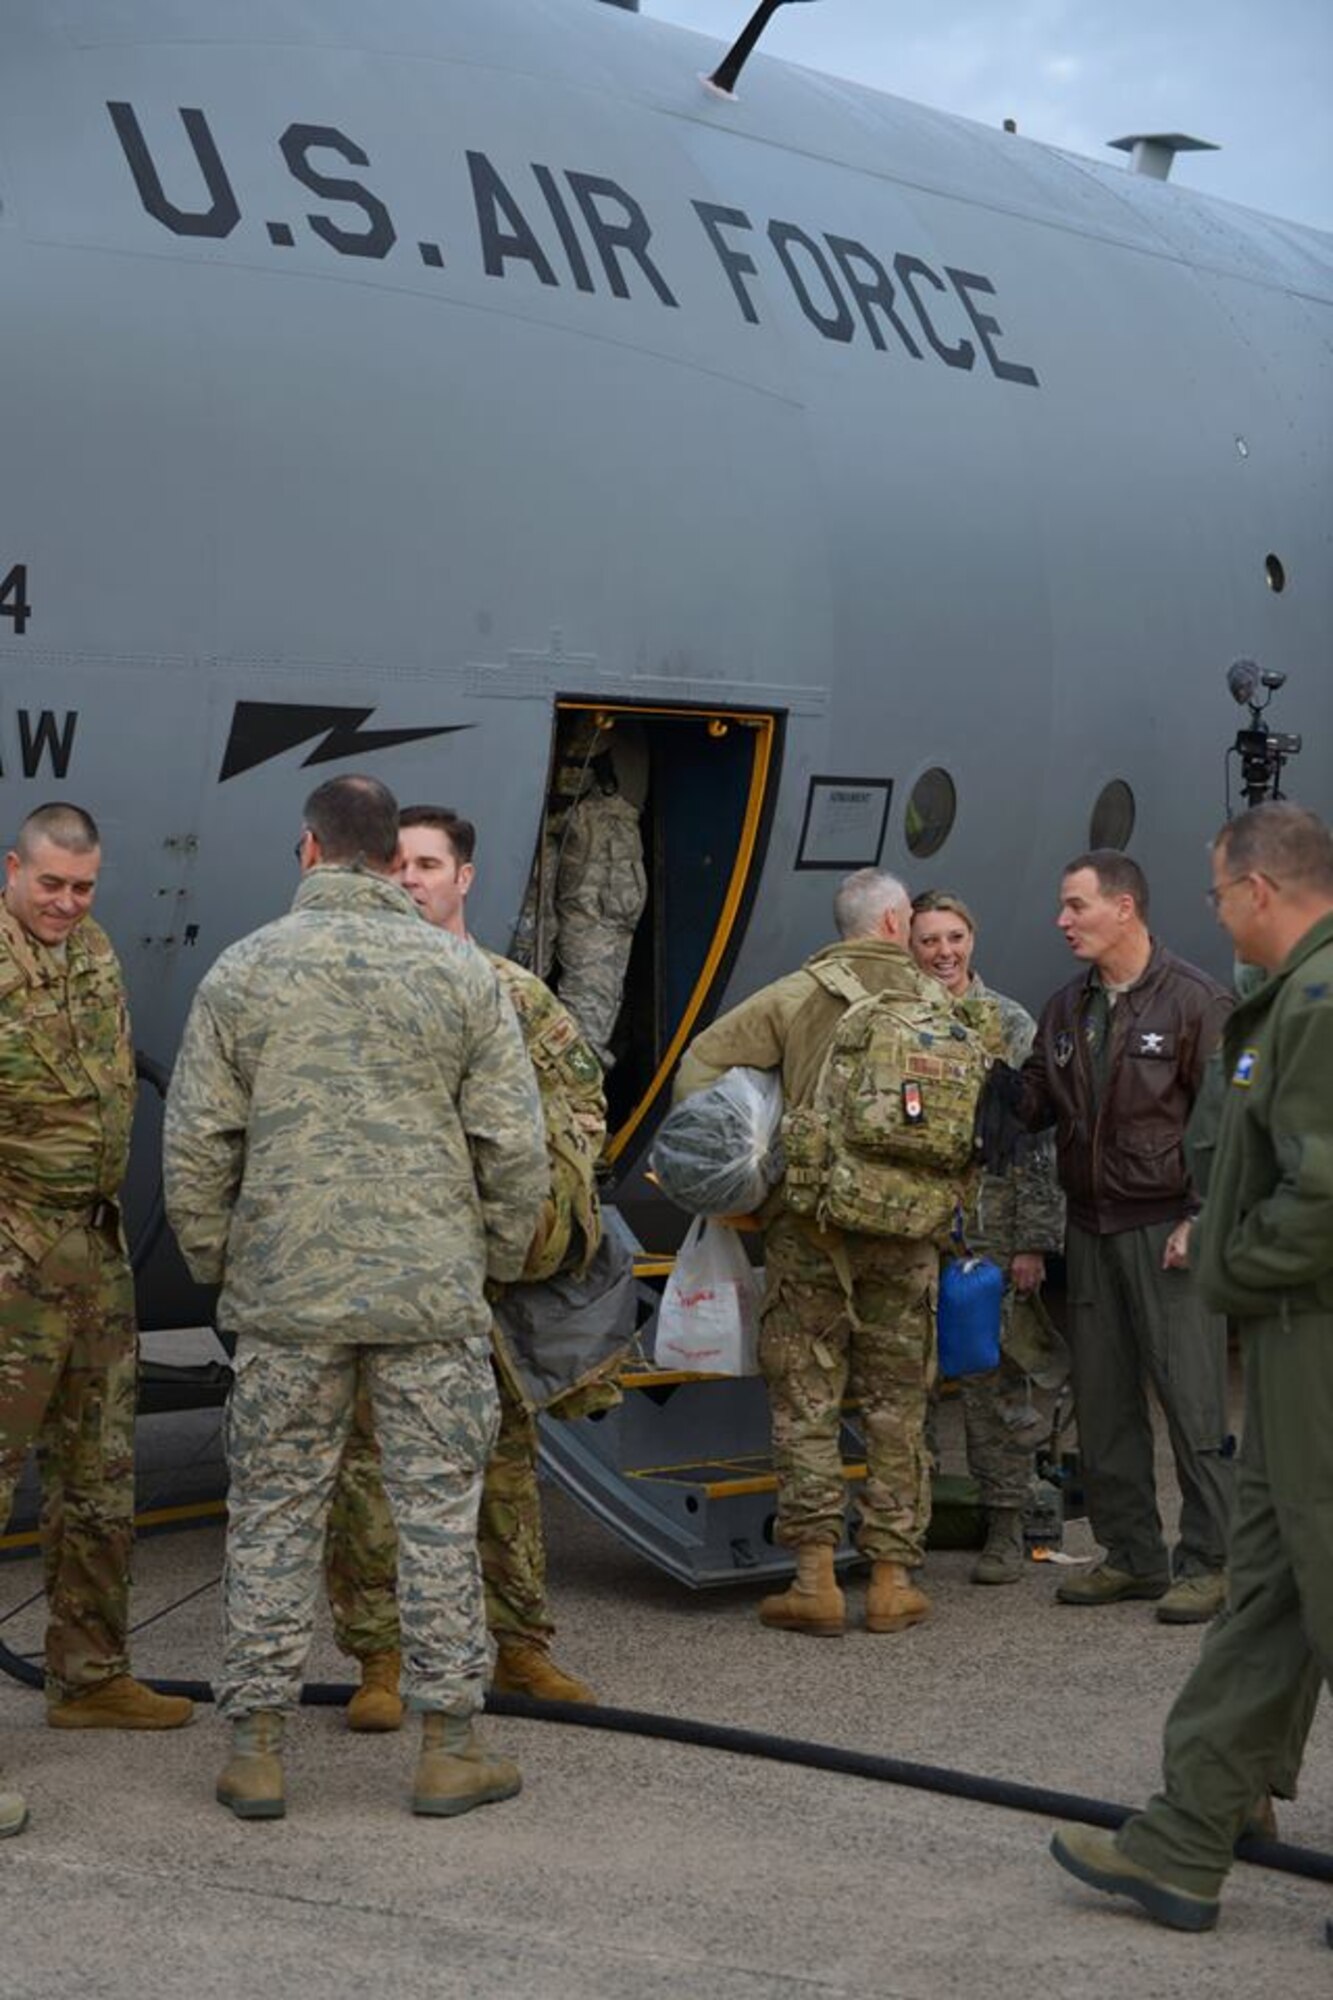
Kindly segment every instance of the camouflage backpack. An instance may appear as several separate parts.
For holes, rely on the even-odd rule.
[[[602,1066],[568,1011],[534,974],[497,955],[487,953],[516,1012],[537,1079],[544,1119],[551,1187],[543,1213],[544,1233],[530,1251],[520,1282],[541,1282],[560,1272],[585,1273],[601,1241],[602,1221],[595,1171],[605,1138],[606,1116]]]
[[[828,993],[848,1003],[835,1028],[809,1104],[787,1114],[782,1130],[787,1163],[784,1193],[787,1208],[820,1223],[861,1234],[924,1239],[944,1237],[957,1205],[966,1207],[971,1184],[975,1109],[988,1061],[982,1038],[940,988],[936,995],[925,981],[920,994],[869,993],[851,970],[835,963],[808,968]]]

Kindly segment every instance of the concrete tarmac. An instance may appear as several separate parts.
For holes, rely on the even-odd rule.
[[[290,1728],[287,1820],[242,1825],[212,1800],[227,1733],[206,1707],[189,1730],[163,1736],[48,1732],[40,1696],[0,1679],[0,1765],[29,1798],[29,1829],[0,1846],[1,1991],[7,2000],[348,1999],[483,2000],[982,2000],[1175,2000],[1208,1993],[1304,2000],[1333,1993],[1333,1955],[1323,1941],[1331,1888],[1238,1863],[1214,1934],[1182,1937],[1073,1882],[1046,1855],[1054,1821],[884,1784],[551,1723],[492,1718],[485,1729],[524,1769],[522,1796],[453,1821],[414,1820],[406,1809],[417,1736],[352,1737],[338,1709],[305,1709]],[[1050,1602],[1059,1571],[1034,1565],[1020,1585],[993,1590],[969,1585],[969,1553],[932,1554],[926,1574],[933,1617],[908,1634],[811,1639],[761,1629],[750,1588],[693,1595],[648,1569],[556,1493],[546,1494],[557,1655],[611,1703],[811,1739],[1132,1804],[1155,1787],[1162,1720],[1201,1643],[1199,1630],[1161,1627],[1146,1604],[1080,1611]],[[134,1665],[144,1675],[208,1678],[217,1669],[221,1526],[141,1540],[136,1564]],[[1317,1719],[1298,1802],[1278,1807],[1283,1838],[1333,1853],[1333,1724],[1326,1701]],[[36,1652],[42,1632],[39,1564],[29,1556],[0,1565],[0,1634],[15,1651]],[[153,1421],[183,1440],[182,1478],[202,1478],[217,1417]],[[347,1679],[322,1617],[309,1677]],[[171,1454],[145,1437],[150,1479],[165,1480]],[[1087,1526],[1073,1523],[1067,1550],[1092,1553]],[[853,1578],[848,1597],[859,1621],[864,1582]]]

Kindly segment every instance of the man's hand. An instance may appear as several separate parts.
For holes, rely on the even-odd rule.
[[[1045,1276],[1045,1259],[1041,1253],[1016,1253],[1011,1260],[1010,1273],[1015,1292],[1022,1297],[1041,1289]]]
[[[1189,1242],[1193,1219],[1186,1219],[1176,1225],[1168,1237],[1163,1252],[1162,1265],[1165,1270],[1178,1269],[1187,1269],[1189,1265]]]

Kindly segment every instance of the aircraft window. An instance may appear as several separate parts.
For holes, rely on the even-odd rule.
[[[1125,781],[1117,779],[1107,783],[1099,794],[1091,815],[1089,841],[1090,848],[1126,849],[1133,831],[1136,809],[1133,792]]]
[[[941,848],[950,833],[956,816],[957,796],[953,780],[941,767],[933,767],[922,774],[914,786],[907,804],[905,818],[905,839],[910,852],[919,859],[931,856]]]
[[[1276,594],[1284,590],[1286,579],[1284,565],[1276,554],[1269,553],[1265,559],[1265,570],[1268,587]]]

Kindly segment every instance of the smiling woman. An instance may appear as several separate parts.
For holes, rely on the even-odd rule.
[[[967,992],[971,978],[971,964],[977,929],[971,913],[960,898],[943,891],[926,891],[913,898],[910,946],[918,965],[942,983],[951,994],[960,998]]]

